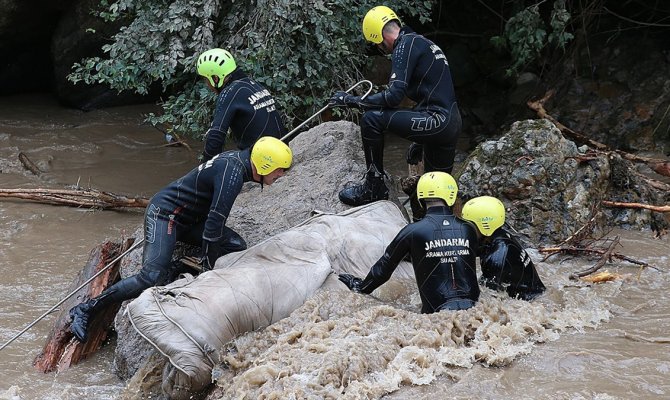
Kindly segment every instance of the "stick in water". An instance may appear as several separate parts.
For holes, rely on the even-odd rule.
[[[126,255],[143,243],[145,239],[141,239],[135,243],[127,250],[118,256],[99,271],[60,301],[26,327],[21,331],[0,347],[0,351],[2,350],[36,324],[41,320],[52,312],[80,290],[108,269]]]

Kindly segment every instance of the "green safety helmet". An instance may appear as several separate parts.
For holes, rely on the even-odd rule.
[[[444,200],[448,206],[452,206],[455,202],[458,190],[457,184],[454,178],[446,172],[435,171],[423,174],[420,178],[417,184],[417,197],[419,200],[429,198],[438,198]]]
[[[505,208],[503,203],[497,198],[489,196],[481,196],[472,199],[466,202],[462,209],[462,218],[474,222],[482,235],[487,236],[491,236],[493,232],[504,224],[505,220]]]
[[[197,73],[206,78],[214,88],[219,89],[221,88],[226,77],[236,69],[236,63],[233,57],[228,51],[218,48],[214,48],[204,52],[198,57],[197,64]],[[218,77],[218,80],[213,79],[214,76]]]
[[[385,6],[376,6],[368,11],[364,18],[362,26],[363,35],[366,40],[373,43],[378,44],[383,42],[382,32],[385,25],[392,20],[397,20],[400,24],[400,20],[393,10]]]
[[[276,138],[268,136],[263,136],[254,145],[251,152],[251,161],[255,167],[258,174],[262,176],[268,175],[278,168],[288,169],[292,163],[292,152],[288,145]]]

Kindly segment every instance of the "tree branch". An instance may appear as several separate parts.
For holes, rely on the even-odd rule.
[[[626,208],[647,209],[652,211],[661,212],[670,212],[670,205],[662,206],[656,206],[640,203],[619,202],[607,201],[603,201],[601,202],[604,206],[609,207]]]
[[[18,198],[48,204],[103,209],[126,208],[145,208],[149,203],[149,199],[141,197],[134,197],[130,198],[125,196],[108,192],[101,192],[93,189],[79,190],[57,189],[0,189],[0,198]]]
[[[592,267],[588,269],[570,274],[569,279],[573,280],[577,280],[578,278],[586,276],[598,271],[601,267],[605,265],[607,261],[610,261],[615,247],[619,244],[619,238],[617,235],[612,241],[610,245],[606,251],[602,255],[599,261]]]

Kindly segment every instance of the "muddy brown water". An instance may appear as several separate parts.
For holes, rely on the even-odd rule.
[[[254,398],[272,393],[278,394],[303,393],[305,398],[343,397],[348,398],[431,399],[435,398],[614,399],[647,399],[670,398],[669,299],[670,242],[667,238],[655,240],[649,232],[618,232],[624,245],[619,251],[658,267],[641,271],[626,262],[606,266],[609,271],[625,275],[625,279],[597,285],[577,284],[566,279],[569,273],[592,264],[593,260],[563,258],[540,262],[540,254],[531,252],[549,292],[534,303],[506,299],[484,289],[479,307],[455,321],[453,317],[422,316],[412,312],[418,305],[411,283],[388,290],[380,296],[385,303],[363,301],[361,295],[318,296],[276,327],[275,331],[244,336],[236,345],[239,349],[254,348],[255,360],[238,360],[242,363],[277,366],[273,389],[254,386],[254,371],[231,378],[226,394]],[[149,196],[193,167],[201,142],[190,142],[193,149],[163,147],[165,140],[154,128],[141,125],[142,114],[156,109],[152,106],[123,107],[86,113],[61,108],[46,96],[22,96],[0,99],[0,188],[62,187],[75,184],[118,193]],[[142,221],[142,210],[120,211],[93,211],[39,204],[20,200],[1,200],[0,213],[0,343],[4,343],[60,300],[98,242],[131,234]],[[116,399],[125,385],[113,373],[113,342],[86,361],[61,373],[41,374],[32,367],[32,360],[40,352],[53,320],[49,316],[0,352],[0,399]],[[340,396],[329,388],[330,360],[349,360],[350,392]],[[466,327],[477,327],[478,336],[466,347],[453,346],[453,340],[431,334],[462,323]],[[401,161],[406,143],[391,140],[388,145],[387,168],[396,174],[404,171]],[[306,351],[281,340],[280,330],[300,329],[309,349],[320,348],[323,352]],[[311,309],[334,310],[327,336],[321,323],[308,318]],[[24,169],[17,158],[22,151],[45,172],[39,178]],[[500,315],[506,315],[507,325],[498,321]]]

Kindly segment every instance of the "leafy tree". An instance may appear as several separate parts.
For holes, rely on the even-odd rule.
[[[361,31],[361,19],[369,9],[377,4],[377,0],[256,0],[227,2],[214,0],[102,0],[97,15],[107,20],[120,20],[127,23],[103,49],[108,58],[92,57],[75,64],[69,77],[72,82],[102,83],[118,90],[132,90],[146,95],[158,82],[168,97],[161,102],[163,114],[147,116],[150,123],[167,125],[168,130],[197,137],[204,133],[210,121],[215,99],[208,91],[195,72],[195,60],[202,51],[216,46],[231,50],[239,65],[257,80],[268,87],[278,100],[288,123],[305,118],[323,105],[332,92],[349,86],[362,77],[362,71],[367,61]],[[384,2],[400,15],[413,17],[422,22],[428,21],[433,1],[392,0]]]
[[[512,64],[507,71],[508,75],[512,75],[528,64],[540,58],[542,52],[549,44],[564,50],[566,45],[574,36],[565,30],[571,21],[570,14],[566,9],[566,0],[554,0],[553,7],[550,17],[549,29],[540,14],[540,5],[547,0],[543,0],[524,8],[506,21],[503,36],[495,36],[490,39],[496,47],[507,49],[512,57]]]

